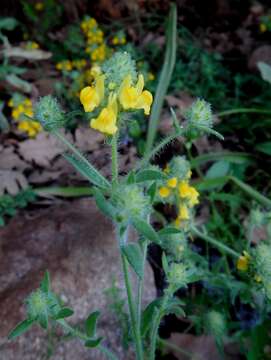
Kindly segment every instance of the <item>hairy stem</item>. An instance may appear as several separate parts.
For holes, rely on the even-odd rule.
[[[142,297],[144,285],[144,281],[145,267],[148,244],[148,242],[145,238],[143,245],[142,244],[143,260],[143,274],[142,278],[138,280],[138,284],[137,301],[137,325],[140,330],[141,328],[141,320],[142,302]]]
[[[270,115],[271,114],[271,110],[266,109],[248,108],[235,108],[237,109],[233,109],[220,112],[216,114],[218,117],[222,117],[234,114],[243,113],[254,113]]]
[[[112,160],[112,183],[114,187],[118,182],[118,150],[117,146],[118,140],[118,133],[117,133],[113,136],[112,143],[112,150],[111,154]]]
[[[71,326],[63,319],[59,320],[56,321],[56,322],[69,333],[70,333],[85,342],[89,340],[88,336],[79,330]],[[98,344],[98,349],[102,352],[111,360],[118,360],[118,357],[110,350],[101,344],[99,346]]]
[[[191,226],[191,231],[194,235],[211,244],[221,251],[221,252],[237,258],[238,258],[242,255],[240,254],[226,245],[211,237],[199,231],[195,226]]]
[[[128,264],[126,259],[124,255],[123,254],[121,255],[122,261],[124,278],[128,302],[128,305],[130,316],[132,331],[134,339],[136,352],[136,359],[138,360],[142,360],[144,359],[143,354],[142,342],[141,340],[140,329],[138,326],[137,322],[135,305],[134,305],[132,289],[130,280],[129,275]]]

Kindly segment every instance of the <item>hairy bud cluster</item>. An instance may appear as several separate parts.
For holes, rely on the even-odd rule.
[[[29,319],[37,321],[43,325],[44,319],[50,317],[54,317],[58,313],[61,308],[57,299],[55,295],[50,292],[46,293],[39,289],[34,292],[26,299],[27,313]]]
[[[210,128],[213,126],[213,118],[211,109],[211,105],[209,103],[202,99],[197,99],[186,113],[186,117],[189,122],[192,125],[196,127],[199,126]]]
[[[38,120],[44,129],[48,131],[52,131],[61,128],[65,125],[66,120],[62,109],[56,99],[50,95],[41,98],[35,107],[35,116],[36,120]]]
[[[131,81],[135,82],[137,78],[136,64],[128,52],[116,52],[111,58],[104,62],[102,66],[102,71],[105,75],[106,87],[113,87],[118,88],[127,76],[131,76]]]
[[[137,217],[141,218],[145,218],[149,214],[151,210],[151,206],[149,197],[144,194],[143,189],[137,185],[133,184],[131,185],[121,185],[121,186],[113,197],[113,202],[114,202],[118,212],[118,220],[121,222],[129,222],[130,219]]]
[[[215,338],[220,339],[225,335],[226,331],[226,322],[224,317],[223,314],[217,311],[213,310],[212,310],[208,312],[206,316],[206,326],[208,330]]]

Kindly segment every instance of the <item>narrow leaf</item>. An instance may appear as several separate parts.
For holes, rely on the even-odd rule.
[[[231,165],[227,162],[222,160],[216,162],[211,166],[207,172],[206,177],[207,179],[211,179],[219,177],[222,177],[228,174],[230,166]]]
[[[138,243],[131,243],[122,247],[121,249],[128,261],[131,266],[140,279],[143,279],[143,257],[141,249]]]
[[[150,117],[147,137],[147,141],[145,154],[149,154],[152,148],[154,143],[159,121],[164,100],[166,94],[168,89],[175,64],[176,59],[177,37],[177,11],[176,4],[171,4],[170,14],[168,19],[167,34],[166,49],[164,62],[156,92],[152,108]]]
[[[92,337],[93,337],[97,334],[96,333],[97,322],[100,315],[100,312],[98,311],[91,313],[88,317],[85,323],[86,331],[87,336]]]
[[[107,216],[112,219],[115,215],[115,209],[111,204],[110,202],[106,200],[104,196],[100,190],[96,188],[94,188],[93,191],[97,206],[103,214]]]
[[[85,342],[85,346],[90,348],[94,348],[98,346],[99,346],[99,345],[101,342],[103,338],[101,337],[100,337],[96,339],[91,339]]]
[[[55,320],[63,319],[68,317],[72,316],[74,312],[73,311],[72,309],[68,308],[62,308],[58,313],[55,318]]]
[[[144,336],[145,337],[147,333],[151,326],[155,311],[157,311],[160,306],[162,298],[158,298],[151,302],[145,309],[142,315],[141,332],[143,337]]]
[[[26,319],[20,323],[9,333],[8,337],[9,339],[13,339],[19,336],[28,330],[32,325],[34,321],[29,319]]]
[[[270,83],[271,85],[271,66],[263,62],[258,62],[257,65],[261,73],[262,79]]]
[[[166,227],[160,230],[158,233],[160,236],[169,235],[178,234],[182,232],[181,230],[172,226],[167,226],[169,227]]]
[[[43,278],[41,283],[40,286],[41,290],[45,293],[48,293],[50,290],[50,275],[48,271],[46,269],[46,271]]]
[[[146,238],[155,243],[160,244],[160,240],[158,235],[150,224],[148,224],[145,220],[138,218],[133,218],[132,221],[133,225],[138,232],[138,233],[143,235]]]
[[[268,155],[271,155],[271,142],[265,142],[263,143],[257,144],[255,148],[257,150]]]
[[[136,174],[136,181],[137,183],[141,182],[157,180],[164,180],[167,178],[165,174],[162,171],[150,169],[151,170],[143,170]]]
[[[156,190],[157,186],[156,187],[156,182],[153,182],[149,188],[148,187],[147,194],[149,195],[151,203],[153,202],[156,194]]]
[[[128,175],[126,181],[127,184],[132,184],[136,182],[135,173],[132,169]]]
[[[64,154],[65,159],[82,175],[87,178],[90,182],[102,188],[107,188],[111,185],[110,184],[93,166],[86,161],[86,163],[84,160],[84,162],[78,159],[73,155],[68,154]]]

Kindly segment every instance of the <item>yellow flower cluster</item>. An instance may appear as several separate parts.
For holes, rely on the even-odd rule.
[[[111,43],[114,45],[125,45],[126,43],[126,39],[125,35],[121,35],[121,36],[116,35],[112,38]]]
[[[144,80],[143,75],[139,75],[135,87],[132,83],[132,79],[130,75],[126,76],[117,90],[115,89],[114,84],[109,84],[108,89],[105,88],[105,75],[101,73],[96,77],[94,86],[88,86],[82,89],[80,95],[80,100],[86,112],[91,112],[103,103],[105,99],[105,89],[109,92],[106,106],[101,111],[97,118],[91,119],[90,124],[91,127],[99,131],[108,135],[113,135],[118,131],[117,121],[118,110],[143,109],[145,114],[149,115],[151,106],[153,99],[152,95],[148,90],[143,90],[144,86]]]
[[[250,256],[247,252],[248,251],[243,251],[243,255],[240,256],[237,261],[237,268],[239,271],[243,271],[243,272],[247,271],[249,266]]]
[[[93,61],[102,61],[105,59],[106,55],[106,45],[104,41],[104,33],[99,27],[96,20],[93,18],[87,18],[81,22],[81,28],[86,38],[87,45],[86,50],[85,50],[87,54],[90,54],[92,62]]]
[[[40,2],[36,2],[34,6],[35,10],[38,11],[42,11],[44,8],[44,3],[39,1]]]
[[[16,101],[16,104],[12,98],[8,101],[8,106],[12,108],[12,112],[11,114],[13,119],[16,121],[18,130],[22,131],[27,133],[30,138],[35,137],[42,129],[41,125],[36,121],[26,119],[25,116],[33,117],[33,109],[31,100],[27,98],[24,99],[18,103]]]
[[[25,49],[28,50],[35,50],[40,48],[39,44],[37,42],[33,41],[27,41],[25,45],[24,46]]]
[[[165,185],[159,188],[159,193],[160,197],[164,199],[172,196],[176,201],[178,208],[178,215],[175,221],[175,225],[180,226],[185,225],[185,222],[190,219],[190,209],[199,203],[198,199],[199,195],[198,191],[188,183],[191,176],[191,172],[190,169],[186,175],[185,179],[179,179],[175,177],[168,179]],[[167,166],[164,171],[165,173],[169,173],[169,169]]]
[[[62,71],[66,71],[68,72],[73,70],[74,69],[80,70],[87,66],[87,61],[84,59],[77,59],[79,60],[74,60],[72,61],[68,60],[64,60],[56,64],[56,69]]]

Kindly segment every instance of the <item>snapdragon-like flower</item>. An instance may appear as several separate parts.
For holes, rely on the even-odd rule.
[[[150,108],[153,100],[152,94],[146,90],[143,91],[144,85],[144,78],[142,74],[138,75],[138,80],[135,86],[132,86],[132,80],[131,75],[127,75],[127,76],[123,81],[121,87],[119,96],[120,102],[122,106],[125,110],[132,109],[144,109],[144,113],[149,116],[150,112]]]
[[[109,97],[108,103],[106,107],[102,109],[102,110],[98,117],[91,120],[90,125],[92,128],[100,131],[106,134],[110,135],[114,135],[117,131],[118,129],[116,125],[117,119],[118,108],[117,104],[116,95],[112,93],[111,93]]]
[[[143,109],[145,114],[149,115],[151,105],[153,100],[152,95],[149,91],[144,90],[144,78],[142,74],[137,75],[135,67],[135,62],[127,52],[117,52],[100,67],[98,73],[94,75],[95,80],[94,85],[83,88],[80,94],[80,100],[84,108],[85,112],[91,112],[100,106],[100,112],[98,116],[90,121],[90,126],[95,129],[107,135],[114,135],[118,130],[120,123],[122,117],[117,115],[123,111],[132,110]]]
[[[88,86],[82,89],[80,93],[80,100],[84,108],[85,112],[91,112],[97,107],[100,105],[104,97],[104,79],[105,79],[104,75],[98,75],[94,86]]]

